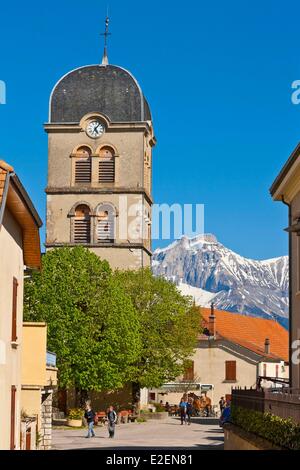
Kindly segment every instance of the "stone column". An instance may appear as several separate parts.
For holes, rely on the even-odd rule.
[[[53,392],[44,395],[45,399],[42,403],[41,418],[41,433],[40,450],[47,450],[51,449],[52,433],[52,400]]]

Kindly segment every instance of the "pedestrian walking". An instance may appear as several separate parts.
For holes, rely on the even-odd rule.
[[[117,415],[115,411],[114,410],[113,406],[110,406],[108,409],[107,414],[108,424],[109,438],[113,438],[115,433],[115,427],[117,419]]]
[[[219,403],[220,411],[220,415],[222,415],[224,409],[226,404],[224,397],[222,396],[220,399]]]
[[[187,402],[182,398],[179,404],[180,415],[181,421],[181,425],[183,425],[183,423],[187,424],[186,418],[187,408]]]
[[[223,427],[225,423],[230,422],[231,420],[231,404],[230,400],[227,400],[221,416],[220,419],[219,423],[220,427]]]
[[[92,409],[90,404],[87,404],[86,406],[86,410],[84,416],[87,422],[88,426],[88,433],[86,437],[86,438],[95,437],[94,426],[95,416],[96,416],[94,411]]]
[[[193,411],[193,405],[192,400],[193,399],[189,398],[187,403],[186,412],[188,425],[192,424],[191,423],[191,419]]]

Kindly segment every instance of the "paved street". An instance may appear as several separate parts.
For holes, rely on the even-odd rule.
[[[219,450],[223,450],[223,431],[219,426],[217,420],[201,418],[193,418],[193,422],[190,426],[186,425],[181,426],[178,418],[169,418],[163,421],[149,421],[145,423],[137,423],[121,424],[116,427],[116,434],[114,439],[109,439],[106,427],[95,427],[96,438],[85,439],[86,429],[71,429],[53,430],[53,450],[76,449],[95,449],[112,448],[116,449],[153,448],[187,448],[203,450],[210,449]]]

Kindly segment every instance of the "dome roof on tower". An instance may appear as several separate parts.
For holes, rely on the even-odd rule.
[[[50,112],[49,121],[53,123],[78,123],[86,114],[94,112],[102,114],[106,116],[113,122],[134,122],[151,120],[151,112],[147,102],[138,83],[131,73],[120,67],[112,65],[92,65],[78,68],[70,72],[60,79],[53,89],[50,99]]]

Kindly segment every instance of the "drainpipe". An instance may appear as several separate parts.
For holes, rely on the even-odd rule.
[[[289,386],[292,387],[292,352],[291,348],[292,342],[292,275],[291,277],[292,271],[292,255],[291,257],[292,249],[292,232],[289,232],[289,247],[288,251],[289,259]],[[291,205],[284,200],[284,196],[282,194],[282,201],[288,208],[288,218],[289,228],[292,224],[292,216]]]

